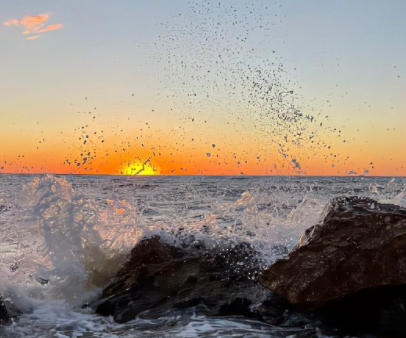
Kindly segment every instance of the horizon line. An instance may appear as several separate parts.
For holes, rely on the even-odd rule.
[[[46,175],[73,176],[104,176],[127,177],[125,178],[134,177],[351,177],[382,178],[394,178],[392,177],[401,178],[406,178],[406,176],[400,175],[340,175],[326,175],[322,174],[318,175],[295,174],[289,175],[277,175],[279,174],[271,175],[241,175],[213,174],[207,174],[185,175],[162,174],[152,175],[134,175],[112,174],[86,173],[59,173],[47,172],[25,173],[20,173],[16,172],[10,173],[4,173],[0,172],[0,175]]]

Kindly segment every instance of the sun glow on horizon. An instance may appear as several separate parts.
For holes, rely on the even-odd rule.
[[[122,167],[120,171],[120,174],[124,175],[133,176],[148,176],[159,175],[161,170],[157,167],[152,165],[149,158],[147,160],[143,161],[142,160],[136,161],[132,161],[128,162],[124,165]]]

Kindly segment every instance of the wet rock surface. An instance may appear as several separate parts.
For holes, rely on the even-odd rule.
[[[371,199],[356,197],[340,197],[332,200],[326,209],[324,219],[321,223],[308,229],[300,239],[297,248],[290,253],[287,259],[279,260],[263,272],[259,281],[266,287],[282,296],[297,308],[304,312],[313,311],[333,325],[344,328],[364,328],[383,331],[406,332],[406,253],[406,209],[390,204],[381,204]]]
[[[11,300],[6,298],[6,299],[2,298],[1,293],[0,295],[0,325],[7,324],[9,324],[16,320],[22,313],[15,305]]]
[[[104,289],[102,299],[90,305],[101,315],[112,315],[117,322],[126,322],[141,314],[153,318],[161,316],[168,310],[196,307],[205,315],[241,315],[274,321],[281,317],[286,308],[286,301],[277,296],[272,297],[272,293],[259,285],[258,280],[259,267],[262,263],[253,248],[248,244],[240,244],[231,248],[213,248],[209,249],[200,243],[185,245],[181,248],[164,243],[158,236],[141,241],[132,251],[131,257],[120,272],[114,282]],[[260,300],[264,299],[273,300],[272,305],[259,307],[259,311],[253,305]]]
[[[7,310],[5,303],[2,297],[0,295],[0,325],[8,323],[10,321],[10,317]]]

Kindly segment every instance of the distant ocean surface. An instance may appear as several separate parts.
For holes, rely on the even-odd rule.
[[[383,203],[391,203],[406,207],[406,178],[396,177],[178,177],[145,176],[129,177],[105,176],[11,175],[1,174],[0,180],[0,289],[4,298],[23,312],[13,324],[0,328],[0,337],[246,337],[307,337],[305,328],[275,327],[249,319],[239,317],[225,318],[220,317],[212,318],[201,316],[191,311],[173,314],[154,320],[139,318],[126,324],[116,324],[112,319],[94,315],[90,309],[82,309],[83,303],[96,299],[101,290],[116,273],[130,251],[142,238],[159,235],[174,245],[180,245],[185,237],[203,240],[209,247],[231,243],[250,242],[269,265],[280,257],[270,251],[274,245],[280,245],[292,250],[302,232],[322,219],[324,208],[333,197],[357,195],[369,197]],[[327,337],[323,333],[317,332],[317,337]]]

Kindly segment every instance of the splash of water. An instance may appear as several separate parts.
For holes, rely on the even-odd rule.
[[[137,219],[129,204],[124,201],[111,202],[103,211],[88,197],[75,193],[67,180],[50,175],[34,178],[31,183],[24,185],[20,193],[16,193],[16,202],[14,212],[3,230],[2,253],[5,258],[1,264],[1,284],[5,295],[11,298],[18,308],[25,310],[39,301],[62,298],[70,302],[78,301],[83,295],[85,291],[105,284],[108,279],[116,273],[130,250],[138,241],[143,232],[136,226]]]

